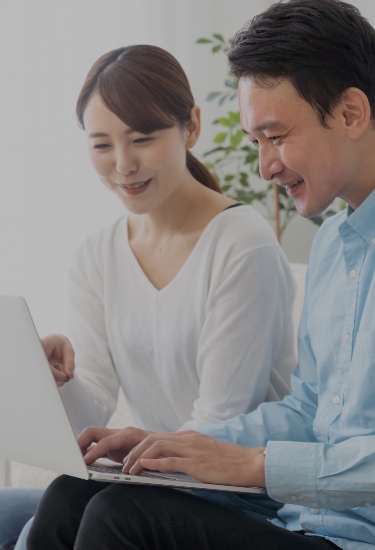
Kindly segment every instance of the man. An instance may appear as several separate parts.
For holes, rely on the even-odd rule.
[[[58,548],[70,548],[78,531],[74,548],[179,548],[321,550],[331,548],[363,550],[375,547],[375,277],[375,31],[353,6],[336,0],[292,0],[272,6],[238,33],[229,56],[230,67],[239,81],[239,100],[242,126],[252,144],[259,149],[261,177],[285,187],[302,216],[315,217],[338,196],[348,202],[348,210],[329,219],[317,234],[311,253],[304,306],[299,333],[299,364],[291,380],[292,392],[282,402],[262,404],[255,412],[201,430],[171,434],[153,434],[132,428],[116,432],[90,427],[78,438],[87,463],[103,455],[125,461],[125,472],[138,473],[144,468],[183,471],[205,482],[265,486],[271,499],[284,504],[273,523],[255,520],[256,499],[236,496],[225,502],[220,495],[199,496],[171,489],[113,486],[103,491],[93,484],[91,498],[78,498],[81,481],[61,477],[48,491],[38,513],[29,538],[30,548]],[[71,525],[64,528],[64,514],[69,509]]]

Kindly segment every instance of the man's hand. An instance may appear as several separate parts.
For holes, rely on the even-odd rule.
[[[58,334],[52,334],[40,340],[42,344],[47,357],[56,382],[59,387],[64,385],[64,384],[74,377],[74,351],[70,342],[65,336]]]
[[[154,433],[149,435],[132,450],[124,461],[123,472],[133,474],[140,474],[143,468],[165,472],[177,471],[185,473],[203,482],[228,485],[249,486],[253,485],[265,488],[264,448],[250,448],[222,442],[218,440],[194,431],[183,431],[183,432],[159,434]]]
[[[108,458],[116,462],[122,463],[124,458],[129,452],[149,435],[153,432],[132,427],[128,427],[124,429],[113,429],[94,427],[88,427],[83,430],[77,439],[86,464],[91,464],[100,458]]]

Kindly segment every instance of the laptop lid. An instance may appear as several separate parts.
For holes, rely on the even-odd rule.
[[[38,467],[82,478],[88,478],[88,473],[53,376],[38,335],[24,298],[19,296],[0,296],[0,371],[1,375],[0,390],[0,457]]]
[[[239,487],[202,483],[184,474],[178,473],[167,474],[149,471],[137,476],[121,473],[121,466],[95,465],[87,467],[84,461],[65,408],[25,300],[20,296],[0,296],[0,372],[1,376],[0,393],[0,458],[19,462],[60,473],[84,479],[94,479],[98,481],[146,484],[248,493],[265,493],[265,489],[257,487]]]

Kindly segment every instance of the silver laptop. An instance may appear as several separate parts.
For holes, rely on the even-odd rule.
[[[67,413],[24,298],[19,296],[0,296],[0,458],[15,461],[84,479],[94,479],[98,481],[130,483],[157,485],[248,493],[265,493],[265,489],[257,487],[240,487],[202,483],[184,474],[178,473],[165,474],[158,472],[145,471],[140,475],[132,475],[121,473],[122,465],[107,466],[96,463],[90,467],[85,464]]]

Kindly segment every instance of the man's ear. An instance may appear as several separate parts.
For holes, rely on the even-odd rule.
[[[197,106],[193,106],[190,113],[190,122],[186,129],[186,148],[189,149],[193,147],[196,143],[199,137],[200,133],[200,108]]]
[[[371,110],[367,96],[362,90],[354,87],[349,87],[343,94],[340,104],[348,137],[355,139],[359,139],[367,128],[368,128],[371,116]]]

